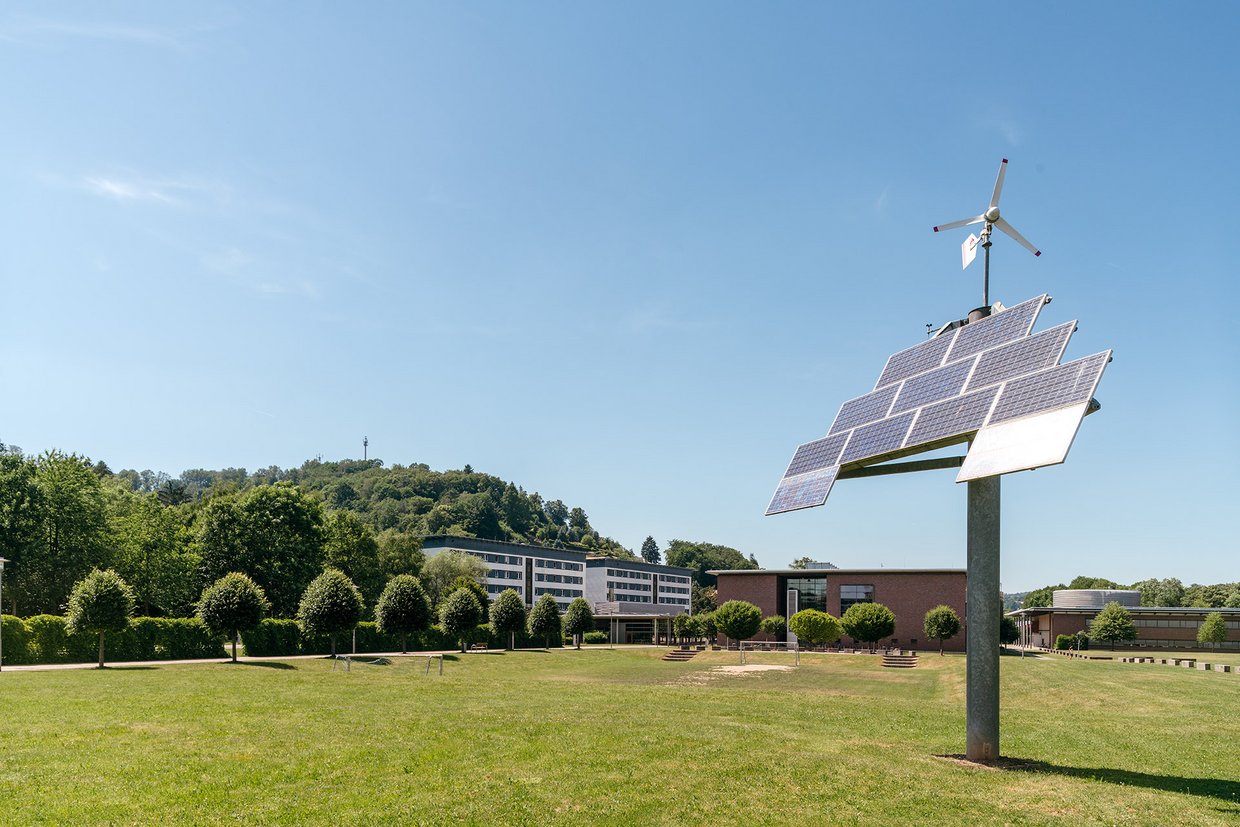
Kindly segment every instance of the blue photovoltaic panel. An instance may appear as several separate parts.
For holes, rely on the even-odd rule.
[[[911,412],[883,420],[858,428],[854,431],[841,459],[841,465],[891,452],[901,448],[915,413]]]
[[[1063,365],[1057,364],[1077,323],[1069,322],[1032,335],[1031,330],[1048,298],[1043,295],[954,329],[890,356],[873,391],[845,402],[826,436],[798,447],[768,508],[767,514],[823,505],[842,467],[856,468],[965,440],[983,439],[993,424],[1063,409],[1090,400],[1110,355],[1110,351]],[[1037,467],[1027,452],[1005,465],[1002,460],[989,466],[978,465],[976,476]],[[1011,442],[1013,450],[1024,451],[1039,436]],[[998,441],[1000,452],[1008,449]]]
[[[828,434],[839,433],[860,425],[883,418],[887,413],[899,387],[891,386],[845,402],[842,406]]]
[[[831,467],[784,478],[780,483],[766,511],[767,515],[822,505],[825,501],[839,470],[838,466]]]
[[[969,380],[967,390],[971,391],[1055,365],[1061,356],[1069,338],[1075,329],[1076,323],[1073,321],[1054,327],[1031,336],[986,352],[981,355],[976,369]]]
[[[951,399],[923,408],[909,436],[908,445],[926,444],[977,431],[984,423],[999,389],[992,387],[979,392]]]
[[[953,330],[890,356],[875,388],[879,388],[937,367],[943,363],[943,359],[955,338],[957,331]]]
[[[791,461],[785,474],[786,477],[792,476],[838,464],[839,458],[848,434],[844,433],[826,437],[800,446]]]
[[[992,424],[1087,401],[1091,398],[1103,370],[1110,358],[1110,350],[1009,381],[1002,388],[999,400],[988,424]]]
[[[962,327],[948,356],[949,363],[964,358],[1015,339],[1026,336],[1031,329],[1040,309],[1045,302],[1045,294]]]
[[[950,364],[907,380],[903,384],[891,411],[893,415],[958,395],[961,391],[973,367],[974,358]]]

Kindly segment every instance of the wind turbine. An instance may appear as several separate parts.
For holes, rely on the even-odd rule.
[[[989,206],[984,212],[976,216],[933,227],[934,232],[983,223],[984,227],[980,235],[980,242],[984,250],[984,271],[983,306],[989,306],[989,263],[992,229],[997,228],[1011,237],[1037,257],[1042,253],[1026,239],[1005,219],[1001,217],[999,202],[1008,162],[1005,157],[1001,162]]]

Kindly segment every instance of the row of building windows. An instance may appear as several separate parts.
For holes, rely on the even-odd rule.
[[[681,576],[664,574],[660,576],[663,582],[671,582],[684,584],[688,584],[691,582],[689,577],[685,577]]]
[[[1182,648],[1191,649],[1200,649],[1200,645],[1195,640],[1177,639],[1152,639],[1142,638],[1135,642],[1135,648],[1166,649]],[[1232,650],[1240,650],[1240,641],[1226,641],[1216,645],[1221,649]],[[1130,642],[1124,648],[1134,648],[1134,643]],[[1211,644],[1211,648],[1214,648],[1215,644]],[[1204,661],[1208,658],[1200,658]]]
[[[1136,617],[1132,620],[1136,627],[1155,628],[1179,628],[1198,629],[1203,621],[1197,620],[1173,620]],[[1227,629],[1240,629],[1240,621],[1224,621]],[[1090,625],[1094,622],[1091,618]]]
[[[547,587],[535,587],[534,594],[539,595],[550,594],[556,597],[568,597],[573,598],[582,596],[582,591],[578,589],[567,589]]]
[[[797,610],[812,609],[827,611],[826,578],[817,578],[788,578],[786,584],[787,590],[794,590],[798,593]],[[840,606],[839,610],[842,615],[853,604],[874,602],[874,587],[870,585],[848,584],[839,586]]]
[[[687,588],[660,585],[659,589],[660,593],[690,594],[691,590]]]
[[[576,571],[584,571],[584,564],[557,560],[547,560],[537,559],[534,567],[543,568]]]
[[[641,595],[619,594],[614,596],[617,602],[634,603],[649,604],[652,602],[649,596]]]
[[[659,604],[674,605],[682,605],[686,606],[690,604],[690,600],[686,598],[680,598],[660,596],[658,600]]]
[[[488,594],[498,594],[506,590],[511,589],[515,591],[519,594],[523,594],[523,587],[499,584],[486,584],[486,590]]]
[[[480,552],[468,552],[488,563],[497,564],[518,565],[522,565],[522,558],[518,556],[508,555],[502,555]]]
[[[608,577],[614,577],[634,579],[647,580],[651,580],[651,575],[647,573],[638,572],[620,569],[614,569],[608,568],[606,573]]]
[[[550,582],[576,584],[583,584],[583,577],[572,575],[563,575],[536,573],[535,580],[541,582]]]
[[[607,581],[607,589],[649,592],[651,591],[651,586],[646,584],[630,583],[614,581]]]
[[[494,579],[507,579],[520,580],[523,576],[523,572],[515,570],[490,569],[487,576]]]

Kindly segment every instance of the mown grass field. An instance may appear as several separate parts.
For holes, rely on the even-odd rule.
[[[926,655],[916,670],[883,670],[874,657],[806,655],[797,670],[726,676],[715,668],[738,662],[736,653],[706,653],[687,663],[663,663],[658,650],[589,650],[458,655],[440,677],[409,660],[336,672],[323,660],[0,674],[4,718],[0,732],[0,819],[7,824],[477,824],[481,825],[1058,824],[1234,825],[1240,821],[1240,679],[1236,675],[1053,658],[1003,658],[1003,752],[1026,762],[1021,769],[979,769],[936,756],[964,751],[964,658]],[[787,655],[753,655],[749,662],[789,664]]]

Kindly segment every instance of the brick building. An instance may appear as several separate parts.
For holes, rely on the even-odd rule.
[[[875,602],[888,606],[896,615],[896,627],[891,640],[881,642],[912,648],[938,646],[924,639],[922,628],[925,614],[940,603],[951,606],[963,620],[965,616],[966,573],[964,569],[881,569],[799,569],[710,571],[718,580],[718,599],[720,603],[733,599],[744,600],[757,605],[765,616],[777,614],[787,617],[799,610],[812,608],[827,612],[838,618],[854,602]],[[950,651],[964,651],[965,637],[963,632],[946,641],[943,648]]]

